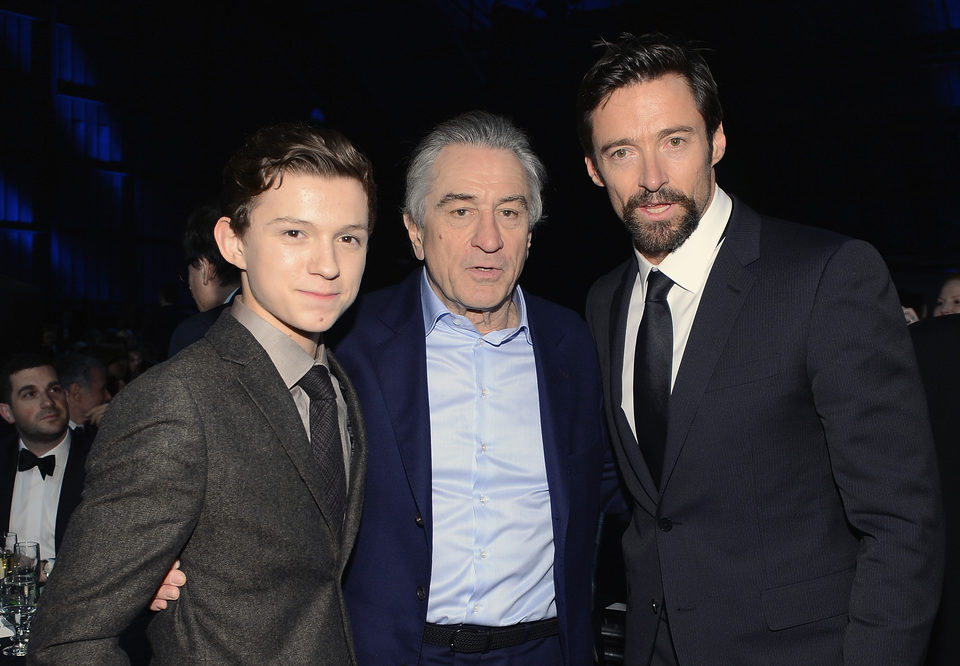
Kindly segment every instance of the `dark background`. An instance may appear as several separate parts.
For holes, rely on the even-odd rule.
[[[125,2],[0,2],[0,288],[5,334],[32,341],[42,321],[77,327],[97,318],[136,328],[157,301],[158,287],[182,269],[179,236],[190,209],[217,196],[220,168],[245,134],[270,121],[314,118],[341,129],[373,159],[380,188],[379,218],[368,261],[364,290],[395,282],[413,266],[399,214],[405,156],[434,123],[473,107],[506,114],[527,130],[551,173],[546,194],[547,219],[537,231],[522,284],[542,295],[579,310],[592,280],[626,256],[631,247],[603,192],[587,179],[575,135],[574,98],[579,79],[600,53],[592,43],[625,32],[661,31],[700,40],[715,51],[710,58],[723,98],[728,151],[718,168],[718,183],[761,211],[870,240],[884,254],[904,297],[932,301],[945,273],[960,266],[960,216],[957,211],[960,86],[960,9],[957,0],[759,2],[523,1],[508,2],[358,1],[155,3]],[[184,284],[180,304],[192,305]]]

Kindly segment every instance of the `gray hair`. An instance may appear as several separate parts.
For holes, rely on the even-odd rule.
[[[541,218],[543,210],[542,191],[547,179],[546,170],[542,162],[532,150],[527,135],[508,119],[483,111],[476,110],[465,113],[438,125],[421,141],[413,152],[406,176],[406,192],[403,212],[411,217],[419,227],[423,228],[425,212],[425,201],[434,179],[433,166],[441,150],[450,145],[462,145],[507,150],[515,155],[525,171],[530,192],[529,215],[531,229]]]
[[[89,390],[93,369],[100,369],[106,377],[106,368],[100,361],[93,357],[75,352],[68,352],[59,359],[56,366],[61,385],[65,390],[74,384],[78,384],[84,389]]]

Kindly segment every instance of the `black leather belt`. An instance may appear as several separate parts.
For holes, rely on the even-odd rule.
[[[528,641],[554,636],[560,632],[557,617],[545,620],[525,623],[502,627],[486,627],[475,625],[442,625],[427,623],[424,628],[423,641],[428,644],[438,646],[449,646],[454,652],[467,653],[479,653],[522,644]]]

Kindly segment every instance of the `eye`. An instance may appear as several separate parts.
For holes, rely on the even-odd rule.
[[[624,159],[627,155],[627,150],[624,148],[618,148],[611,153],[611,157],[614,159]]]
[[[340,242],[347,244],[360,245],[363,243],[359,237],[352,235],[343,235],[339,237]]]
[[[48,388],[48,393],[52,394],[53,395],[60,395],[63,391],[63,390],[61,386],[56,386]]]
[[[21,392],[21,397],[25,399],[31,399],[37,396],[37,392],[33,390],[29,390],[22,393]]]
[[[289,229],[283,231],[283,235],[289,238],[300,238],[304,237],[303,231],[298,229]]]
[[[668,140],[668,145],[672,147],[679,147],[684,143],[684,139],[680,137],[673,137]]]
[[[514,218],[519,215],[518,211],[510,209],[504,209],[500,211],[501,215],[508,218]]]
[[[453,215],[457,216],[458,217],[465,217],[470,212],[465,208],[457,208],[452,211]]]

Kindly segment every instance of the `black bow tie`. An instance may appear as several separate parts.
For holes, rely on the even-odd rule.
[[[19,454],[18,471],[25,471],[37,467],[41,474],[42,479],[45,479],[47,475],[52,475],[54,471],[56,463],[55,455],[50,455],[40,458],[27,449],[22,449]]]

